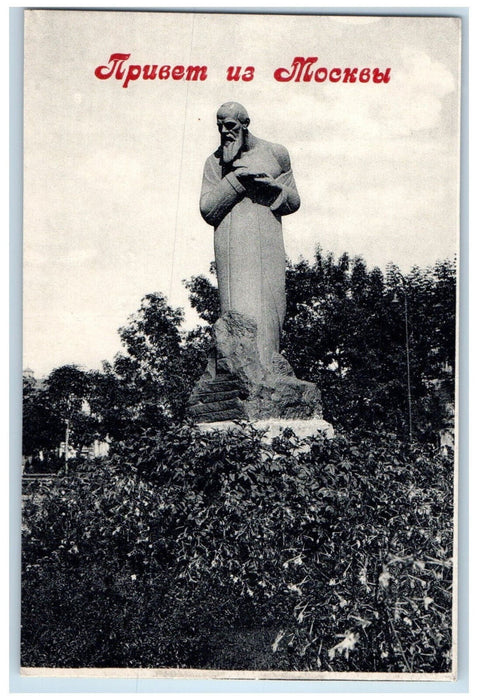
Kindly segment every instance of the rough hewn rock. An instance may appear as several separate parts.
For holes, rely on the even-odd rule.
[[[290,365],[282,355],[274,354],[269,368],[261,363],[256,341],[257,329],[255,321],[237,312],[228,311],[214,325],[214,347],[203,375],[194,388],[189,401],[189,413],[196,421],[205,423],[243,419],[255,420],[273,418],[303,419],[322,416],[321,395],[315,384],[297,379]]]

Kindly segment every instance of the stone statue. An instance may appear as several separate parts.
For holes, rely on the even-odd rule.
[[[297,379],[289,363],[280,352],[280,339],[286,308],[285,285],[285,253],[282,233],[281,216],[297,211],[300,204],[287,150],[282,146],[259,139],[249,132],[249,118],[244,106],[234,102],[222,104],[217,113],[217,123],[222,144],[205,162],[199,209],[203,217],[214,229],[214,241],[221,314],[213,329],[214,344],[206,370],[194,388],[189,401],[189,414],[200,422],[218,424],[241,419],[321,419],[321,396],[315,384]]]
[[[214,227],[214,244],[221,312],[235,311],[255,320],[257,324],[257,345],[261,362],[269,368],[274,353],[279,353],[281,332],[286,308],[285,289],[285,255],[282,232],[281,217],[296,211],[301,204],[294,180],[288,152],[283,146],[267,142],[252,135],[249,130],[249,117],[244,107],[234,101],[222,104],[217,113],[217,123],[222,144],[207,160],[205,164],[200,203],[202,217]]]

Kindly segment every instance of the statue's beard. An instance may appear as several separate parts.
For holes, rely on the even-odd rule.
[[[241,132],[235,139],[230,141],[223,139],[222,146],[222,157],[223,163],[228,164],[234,161],[241,151],[245,144],[244,132]]]

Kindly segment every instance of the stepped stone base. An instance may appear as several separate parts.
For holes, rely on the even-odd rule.
[[[257,326],[254,320],[234,311],[228,311],[214,325],[214,346],[204,373],[194,388],[189,401],[188,414],[199,423],[221,423],[225,421],[277,419],[322,419],[322,407],[320,391],[315,384],[296,378],[290,365],[282,355],[274,353],[269,366],[265,367],[260,360],[256,342]]]

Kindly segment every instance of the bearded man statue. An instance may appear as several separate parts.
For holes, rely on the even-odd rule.
[[[221,315],[229,311],[235,311],[255,320],[257,324],[257,345],[261,362],[268,368],[274,353],[279,353],[281,332],[286,308],[285,287],[285,254],[282,232],[281,217],[294,212],[300,207],[300,201],[286,148],[255,137],[249,130],[249,117],[245,107],[235,102],[226,102],[217,111],[217,124],[221,140],[220,146],[205,162],[200,202],[200,208],[203,218],[214,227],[214,245],[220,301]]]
[[[285,254],[282,232],[281,217],[297,210],[300,204],[287,150],[282,146],[254,137],[249,130],[249,118],[244,106],[234,102],[222,104],[217,113],[217,122],[222,144],[205,162],[200,201],[201,216],[214,228],[214,242],[221,315],[213,329],[213,346],[206,369],[190,394],[188,410],[190,416],[201,423],[225,426],[228,422],[246,419],[257,420],[274,418],[291,420],[321,417],[321,395],[315,384],[296,378],[290,364],[280,353],[280,340],[286,307],[285,284]]]

